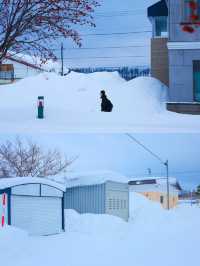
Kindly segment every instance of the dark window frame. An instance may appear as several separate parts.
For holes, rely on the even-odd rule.
[[[200,100],[197,100],[196,96],[195,83],[195,77],[194,73],[196,72],[200,72],[200,60],[193,60],[193,101],[196,102],[200,102]]]

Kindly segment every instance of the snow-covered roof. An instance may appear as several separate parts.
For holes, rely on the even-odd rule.
[[[159,185],[166,185],[166,182],[167,178],[165,177],[148,176],[146,177],[131,178],[129,181],[129,185],[135,186],[144,185],[154,185],[152,184]],[[169,185],[172,186],[178,190],[181,190],[181,186],[180,185],[175,177],[169,177]]]
[[[95,185],[102,184],[110,181],[115,182],[121,183],[128,184],[128,178],[125,176],[119,173],[110,171],[95,171],[91,172],[84,172],[68,173],[67,176],[63,177],[57,177],[53,180],[56,180],[60,182],[64,182],[65,183],[67,187],[73,187],[80,186]]]
[[[10,188],[15,186],[27,184],[42,184],[51,186],[63,191],[63,193],[66,189],[66,186],[57,182],[50,180],[46,178],[30,177],[12,177],[8,178],[0,178],[0,190],[7,189],[5,188]]]
[[[143,177],[139,177],[135,178],[135,177],[130,179],[130,181],[146,181],[155,180],[156,183],[165,182],[166,178],[165,176],[160,177],[162,176],[157,177],[159,176],[145,176]],[[169,182],[172,183],[176,183],[177,181],[178,180],[174,177],[169,177]]]
[[[47,62],[42,62],[40,58],[38,57],[28,55],[19,53],[19,54],[14,55],[16,54],[9,53],[6,58],[12,60],[10,61],[15,61],[19,63],[23,64],[36,69],[43,71],[51,72],[60,73],[61,69],[61,65],[59,61],[49,60],[45,61]],[[64,65],[64,70],[63,68],[64,73],[68,73],[69,72],[68,67],[67,69]]]

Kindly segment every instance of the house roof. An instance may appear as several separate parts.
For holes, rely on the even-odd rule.
[[[61,64],[59,61],[55,61],[51,59],[47,60],[46,62],[42,62],[41,58],[34,56],[29,55],[20,53],[16,54],[8,53],[6,57],[6,59],[19,63],[37,70],[49,72],[54,72],[58,74],[60,73],[61,68]],[[64,74],[66,74],[70,71],[69,70],[65,65],[64,67]]]
[[[168,8],[165,0],[162,0],[158,2],[149,7],[147,13],[148,13],[148,17],[166,16],[168,16]]]
[[[131,186],[149,185],[162,185],[167,182],[165,177],[143,177],[141,178],[134,178],[131,180],[130,180],[128,184]],[[177,190],[181,191],[182,189],[179,183],[176,178],[173,177],[169,177],[169,182],[170,186],[174,187]]]
[[[45,71],[43,68],[31,63],[24,60],[20,58],[17,58],[11,55],[7,55],[6,58],[7,59],[8,59],[15,62],[22,64],[27,66],[38,70]]]

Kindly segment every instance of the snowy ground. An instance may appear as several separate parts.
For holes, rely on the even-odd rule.
[[[35,77],[28,78],[11,85],[0,86],[0,126],[1,132],[53,132],[57,133],[62,132],[88,132],[108,133],[137,132],[200,132],[200,116],[184,115],[178,114],[166,111],[165,105],[167,88],[158,81],[152,78],[138,78],[128,82],[119,77],[118,73],[104,73],[80,74],[71,72],[68,76],[62,77],[52,73],[41,74]],[[99,92],[104,88],[114,105],[114,109],[112,113],[100,113],[100,105]],[[37,96],[45,96],[45,120],[40,120],[36,119],[37,113]]]
[[[1,265],[12,266],[53,266],[57,265],[70,266],[120,266],[124,265],[151,266],[174,266],[180,265],[184,266],[193,265],[197,265],[199,260],[199,228],[200,208],[182,205],[176,209],[168,212],[162,209],[158,204],[150,202],[142,196],[131,193],[131,217],[129,222],[127,223],[118,218],[104,215],[80,215],[72,211],[67,211],[66,216],[66,233],[54,236],[44,237],[32,237],[28,236],[22,231],[9,227],[4,230],[0,230],[0,251]]]

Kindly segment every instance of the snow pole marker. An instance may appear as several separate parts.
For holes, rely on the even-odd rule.
[[[44,117],[44,96],[38,96],[38,114],[37,118],[39,119],[43,119]]]
[[[6,193],[3,193],[2,196],[2,209],[1,224],[2,229],[5,225],[5,219],[6,205],[7,204],[6,199]]]

